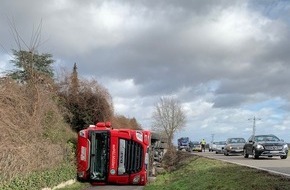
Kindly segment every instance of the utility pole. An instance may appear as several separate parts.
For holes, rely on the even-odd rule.
[[[257,118],[254,116],[253,118],[247,119],[249,120],[253,120],[253,136],[255,136],[256,128],[256,120],[261,120],[261,118]]]
[[[211,139],[212,137],[211,142],[215,141],[214,140],[214,135],[216,134],[211,134]]]

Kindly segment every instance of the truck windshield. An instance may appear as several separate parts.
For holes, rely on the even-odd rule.
[[[90,131],[89,136],[91,144],[90,149],[91,152],[90,157],[90,179],[98,181],[102,181],[106,180],[106,179],[108,171],[107,165],[108,167],[108,159],[109,153],[108,155],[109,145],[109,135],[108,131]]]
[[[186,143],[190,140],[187,138],[182,138],[180,141],[183,143]]]

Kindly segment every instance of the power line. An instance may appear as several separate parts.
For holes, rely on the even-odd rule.
[[[256,118],[255,116],[252,118],[247,119],[249,120],[253,120],[253,136],[255,136],[256,128],[256,122],[257,120],[261,120],[261,118]]]

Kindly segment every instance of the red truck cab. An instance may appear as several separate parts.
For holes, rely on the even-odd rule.
[[[124,184],[145,185],[148,179],[149,149],[151,139],[151,135],[150,131],[126,129],[113,129],[110,122],[100,122],[95,125],[91,125],[86,129],[79,131],[78,135],[77,150],[77,179],[82,182],[89,182],[94,185],[109,184]]]

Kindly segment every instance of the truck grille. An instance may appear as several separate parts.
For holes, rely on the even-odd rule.
[[[143,149],[141,145],[141,144],[135,142],[130,140],[130,141],[125,140],[125,148],[126,146],[125,153],[125,167],[126,173],[136,173],[140,171],[142,167],[142,165]]]

